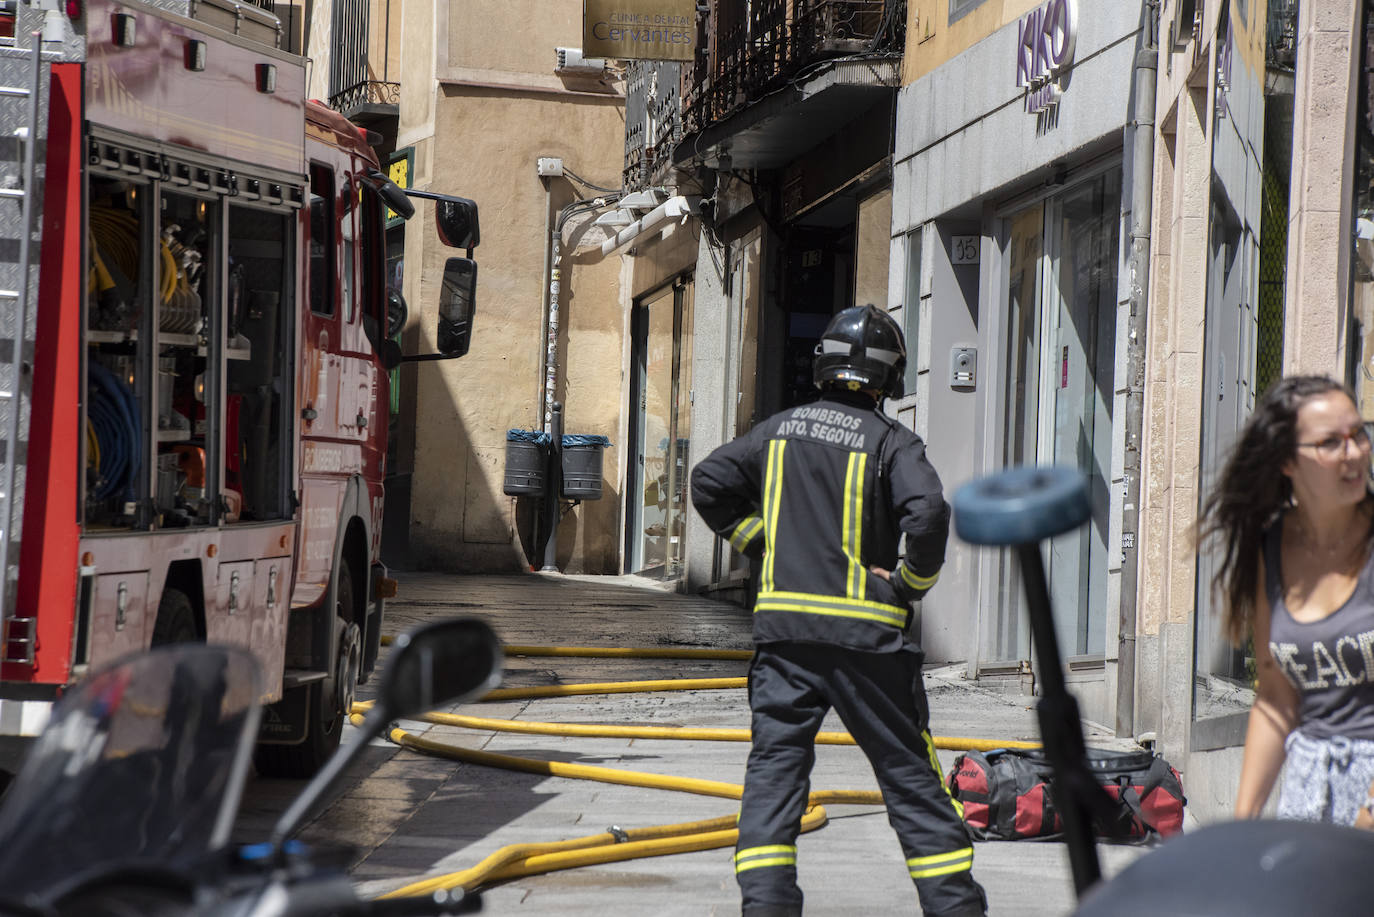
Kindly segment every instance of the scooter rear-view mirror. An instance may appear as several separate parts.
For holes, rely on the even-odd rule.
[[[398,718],[422,713],[441,705],[457,703],[485,693],[499,684],[503,660],[501,645],[493,629],[477,618],[458,618],[432,623],[397,638],[385,663],[374,706],[368,711],[354,739],[335,753],[278,820],[268,841],[279,855],[285,840],[293,833],[324,793],[368,743],[382,733],[390,722]]]
[[[489,626],[477,618],[460,618],[434,624],[401,636],[394,642],[374,709],[382,710],[384,721],[425,712],[442,704],[457,703],[494,688],[500,680],[503,658],[499,641]]]

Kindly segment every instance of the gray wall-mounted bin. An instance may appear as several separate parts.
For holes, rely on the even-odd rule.
[[[561,466],[562,478],[561,496],[566,499],[581,500],[596,500],[602,498],[602,483],[603,455],[605,447],[610,445],[609,439],[603,436],[570,434],[563,437]]]
[[[506,495],[517,496],[535,496],[544,494],[546,484],[545,473],[547,458],[547,445],[551,438],[547,434],[521,430],[509,430],[507,436],[503,490]]]

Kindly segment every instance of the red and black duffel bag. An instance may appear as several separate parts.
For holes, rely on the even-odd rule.
[[[1052,795],[1053,771],[1047,759],[1038,751],[1004,749],[983,753],[971,751],[958,756],[946,781],[953,797],[963,805],[965,820],[975,838],[981,840],[1006,840],[1057,836],[1064,829]],[[1112,819],[1094,818],[1094,827],[1099,836],[1141,840],[1156,836],[1166,837],[1181,830],[1185,803],[1179,773],[1163,758],[1151,752],[1117,752],[1089,748],[1087,765],[1117,806]]]

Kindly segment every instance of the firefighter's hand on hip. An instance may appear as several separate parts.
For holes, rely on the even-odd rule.
[[[887,582],[892,586],[899,600],[905,605],[909,607],[917,597],[910,594],[900,578],[893,578],[892,571],[876,566],[870,566],[870,572]]]

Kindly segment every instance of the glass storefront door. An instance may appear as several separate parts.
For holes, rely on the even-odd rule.
[[[1005,464],[1055,464],[1079,467],[1089,478],[1093,510],[1089,524],[1050,540],[1046,546],[1046,569],[1061,650],[1067,656],[1102,655],[1105,650],[1107,550],[1115,332],[1121,171],[1113,169],[1009,217],[1007,251],[1007,373],[1005,392]],[[994,623],[988,662],[1029,659],[1030,642],[1013,551],[1002,552],[999,612]]]
[[[635,304],[632,319],[632,396],[635,454],[630,473],[627,509],[630,570],[670,578],[679,574],[684,559],[686,513],[691,510],[687,498],[689,460],[691,340],[682,330],[691,327],[692,285],[688,280],[665,287]]]

